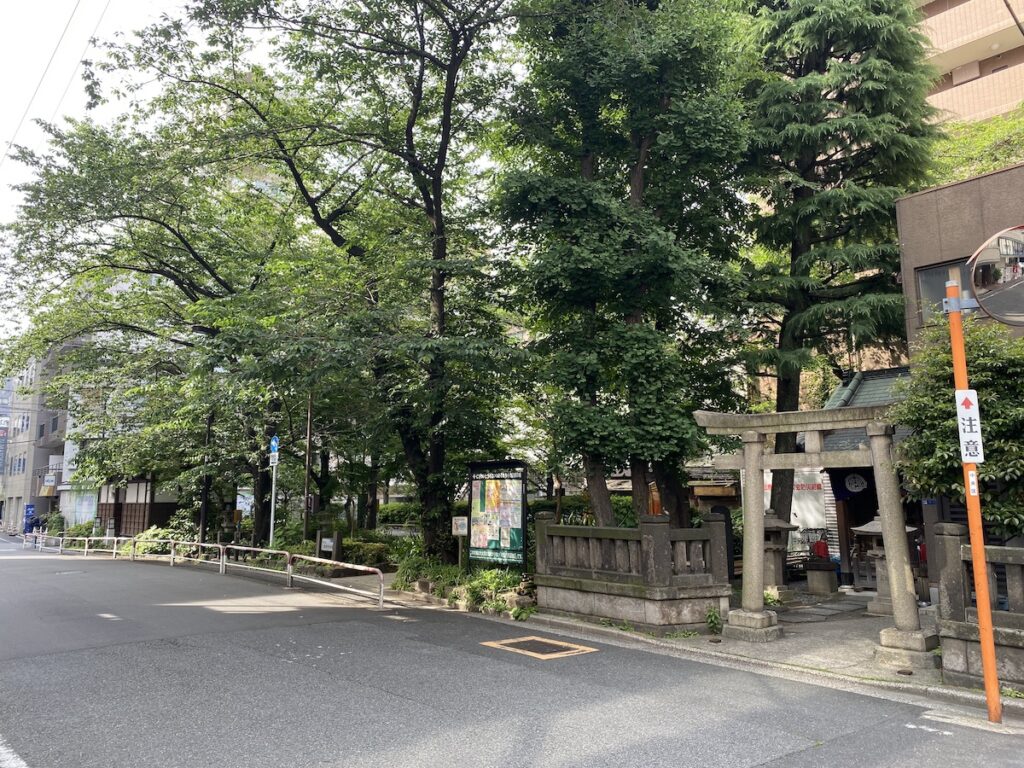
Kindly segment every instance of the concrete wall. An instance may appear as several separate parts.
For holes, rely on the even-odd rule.
[[[961,182],[931,189],[905,197],[897,202],[897,216],[901,253],[901,272],[906,303],[905,318],[908,337],[912,342],[922,324],[917,270],[926,267],[965,261],[992,236],[1005,228],[1024,224],[1024,165],[1019,165]],[[1024,329],[1017,329],[1018,333],[1024,334]]]

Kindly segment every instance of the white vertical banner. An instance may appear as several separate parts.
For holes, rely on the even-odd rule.
[[[984,462],[980,412],[978,404],[977,394],[975,390],[955,390],[958,427],[962,462],[979,464]]]

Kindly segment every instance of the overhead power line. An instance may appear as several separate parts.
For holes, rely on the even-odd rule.
[[[86,55],[91,47],[93,42],[112,0],[107,0],[90,35],[89,36],[76,63],[50,118],[51,123],[55,120],[65,97],[69,91],[71,86]]]
[[[62,43],[66,33],[79,7],[81,0],[77,0],[66,22],[59,38],[39,79],[27,105],[12,136],[5,149],[2,157],[0,157],[0,169],[9,155],[10,150],[16,140],[19,133],[50,68]]]

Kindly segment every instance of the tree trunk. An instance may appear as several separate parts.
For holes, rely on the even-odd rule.
[[[612,527],[616,525],[607,484],[603,462],[600,458],[584,453],[583,459],[587,489],[590,500],[591,508],[599,527]]]
[[[679,468],[675,463],[662,461],[653,463],[653,472],[661,499],[663,512],[669,516],[670,526],[677,528],[689,528],[692,523],[692,517],[689,502],[688,492]]]
[[[650,497],[648,485],[650,481],[649,468],[648,463],[636,457],[630,457],[630,467],[632,490],[632,508],[637,522],[641,517],[649,514]]]
[[[377,455],[371,455],[369,479],[367,489],[368,502],[366,526],[369,529],[376,529],[378,522],[378,513],[379,509],[378,494],[378,490],[380,482],[380,470]]]
[[[268,498],[270,493],[271,485],[270,471],[264,467],[263,462],[265,455],[261,450],[260,454],[260,463],[253,472],[254,483],[253,504],[253,541],[258,544],[268,540],[270,527]]]
[[[787,357],[799,350],[800,344],[791,331],[791,316],[787,316],[784,320],[779,342],[779,347],[781,363],[778,369],[776,400],[776,412],[799,411],[801,371],[798,365],[786,361]],[[770,507],[783,521],[790,522],[793,494],[794,470],[772,470],[772,482]],[[774,453],[779,454],[796,452],[796,432],[776,434]]]

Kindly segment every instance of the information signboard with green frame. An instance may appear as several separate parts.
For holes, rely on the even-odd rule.
[[[521,461],[495,461],[469,464],[469,528],[470,540],[469,557],[471,561],[479,561],[499,565],[513,565],[525,568],[527,541],[527,479],[528,465]]]

